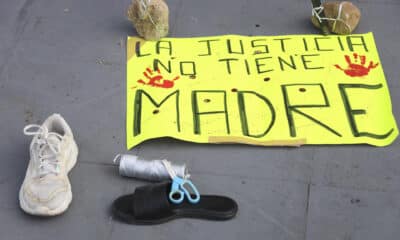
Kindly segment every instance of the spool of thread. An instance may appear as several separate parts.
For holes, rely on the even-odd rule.
[[[163,163],[161,162],[164,160],[150,160],[140,159],[138,156],[125,154],[118,154],[114,159],[114,163],[119,164],[119,173],[121,176],[137,178],[137,179],[153,181],[158,181],[169,180],[170,176]],[[180,164],[170,163],[173,169],[179,177],[184,178],[189,176],[187,169],[185,164]]]

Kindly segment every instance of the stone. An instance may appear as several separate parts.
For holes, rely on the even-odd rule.
[[[142,37],[147,40],[158,40],[163,37],[167,36],[169,29],[169,10],[167,4],[162,0],[132,0],[131,4],[128,8],[127,13],[128,19],[133,22],[133,24],[138,34]]]
[[[331,20],[327,20],[328,26],[330,31],[334,33],[341,34],[351,34],[357,26],[360,20],[361,14],[360,10],[354,5],[350,2],[345,1],[341,2],[337,1],[330,2],[325,2],[322,4],[325,17]],[[312,16],[311,20],[314,25],[318,28],[320,28],[320,24],[316,16]],[[342,8],[339,18],[338,16],[341,4]]]

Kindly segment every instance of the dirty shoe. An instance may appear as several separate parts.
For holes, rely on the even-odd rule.
[[[26,212],[33,215],[50,216],[61,214],[67,209],[72,199],[72,195],[70,183],[67,175],[76,163],[78,154],[78,149],[73,137],[71,129],[61,115],[54,114],[46,119],[42,126],[38,125],[27,125],[24,129],[24,134],[34,136],[30,146],[30,160],[24,180],[19,193],[20,206]]]

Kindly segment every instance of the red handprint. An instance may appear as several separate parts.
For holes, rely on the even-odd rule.
[[[351,62],[350,56],[346,55],[345,54],[345,59],[348,64],[347,69],[342,68],[338,65],[333,65],[337,68],[341,70],[347,75],[353,77],[359,77],[363,76],[368,75],[370,70],[376,68],[379,64],[380,63],[376,63],[374,64],[371,60],[369,63],[368,67],[365,66],[366,62],[366,57],[363,55],[359,55],[356,53],[353,54],[354,59],[354,63]],[[360,58],[360,65],[358,62]]]
[[[142,73],[148,80],[147,82],[141,79],[140,78],[137,82],[142,84],[145,85],[149,85],[154,87],[167,88],[171,88],[174,86],[174,82],[179,79],[179,76],[176,76],[174,79],[170,80],[164,79],[164,78],[161,74],[159,69],[157,69],[157,73],[154,77],[154,73],[150,68],[146,68],[146,71]]]

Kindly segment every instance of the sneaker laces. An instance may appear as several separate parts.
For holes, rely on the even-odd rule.
[[[40,160],[39,169],[39,173],[40,177],[42,177],[49,174],[53,174],[58,175],[60,171],[59,164],[57,157],[60,151],[60,144],[63,138],[63,136],[55,132],[50,132],[46,126],[42,126],[34,124],[31,124],[24,127],[23,131],[25,135],[29,136],[33,136],[35,137],[32,143],[31,147],[32,149],[35,145],[38,146],[38,152],[37,156]]]

